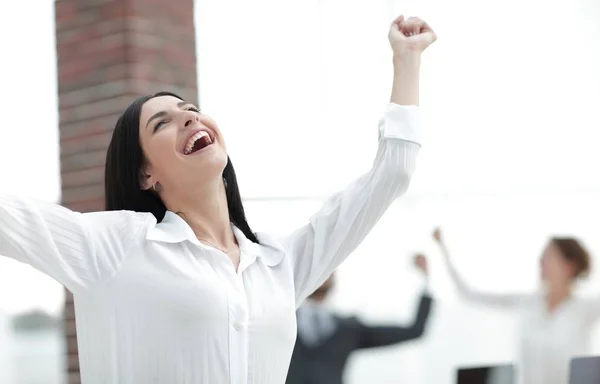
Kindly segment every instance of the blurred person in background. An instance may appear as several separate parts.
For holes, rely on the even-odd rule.
[[[421,296],[414,322],[409,326],[385,325],[367,325],[355,317],[344,317],[337,315],[326,306],[326,300],[334,286],[334,274],[330,276],[327,281],[316,290],[297,311],[298,335],[295,346],[288,375],[287,384],[342,384],[344,370],[349,357],[354,351],[393,345],[420,338],[424,333],[429,316],[432,303],[432,299],[428,292],[427,281],[428,276],[427,261],[423,255],[416,255],[413,262],[425,278],[425,289]]]
[[[353,252],[396,198],[405,193],[409,185],[420,147],[419,74],[422,53],[437,37],[424,20],[400,17],[391,24],[388,37],[392,50],[393,81],[390,102],[375,134],[378,138],[378,151],[371,170],[327,201],[309,222],[284,238],[253,232],[247,222],[233,166],[228,156],[223,134],[214,121],[192,104],[171,93],[163,92],[138,98],[119,117],[108,148],[105,177],[106,212],[77,213],[63,207],[16,196],[0,195],[0,254],[27,263],[65,285],[74,295],[81,378],[83,384],[174,383],[216,384],[237,383],[284,384],[296,336],[295,309]]]
[[[590,271],[591,258],[584,246],[576,239],[568,237],[554,237],[549,240],[540,258],[540,270],[542,285],[540,291],[527,294],[501,294],[481,292],[471,288],[458,272],[451,258],[440,229],[436,229],[433,234],[433,238],[439,246],[451,277],[461,296],[470,301],[509,310],[515,311],[519,314],[518,373],[520,384],[568,384],[569,366],[572,357],[588,354],[590,350],[590,341],[593,327],[600,316],[600,299],[585,299],[574,296],[574,286],[578,280],[586,277]]]

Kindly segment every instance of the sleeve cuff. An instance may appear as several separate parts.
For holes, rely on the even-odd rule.
[[[384,115],[380,121],[379,126],[379,138],[392,139],[398,139],[413,142],[420,146],[422,145],[421,122],[420,110],[418,106],[410,105],[406,106],[393,103],[389,103],[387,107]]]

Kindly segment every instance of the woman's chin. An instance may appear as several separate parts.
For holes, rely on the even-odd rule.
[[[221,176],[227,164],[228,158],[226,153],[220,151],[216,151],[210,154],[210,156],[206,156],[202,161],[197,164],[199,171],[208,175]]]

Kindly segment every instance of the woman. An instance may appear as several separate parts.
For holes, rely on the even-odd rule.
[[[440,247],[452,278],[462,296],[472,301],[518,311],[520,318],[520,326],[519,349],[520,361],[518,369],[522,384],[568,384],[570,358],[589,353],[589,342],[593,326],[600,314],[600,301],[578,298],[573,295],[574,286],[577,280],[588,275],[590,268],[590,257],[587,251],[575,238],[551,238],[541,256],[540,267],[543,286],[542,291],[526,295],[490,294],[475,291],[468,286],[458,273],[451,260],[439,229],[434,232],[434,238]]]
[[[223,134],[214,121],[187,102],[167,92],[140,98],[127,108],[118,121],[108,151],[106,167],[106,204],[109,212],[79,214],[57,206],[14,197],[0,196],[0,254],[28,263],[62,283],[74,294],[82,381],[89,384],[174,383],[215,384],[238,383],[284,384],[296,334],[295,310],[361,242],[395,198],[406,192],[420,145],[418,139],[418,78],[421,52],[435,40],[435,33],[421,19],[398,17],[390,27],[389,38],[393,51],[394,78],[391,102],[380,124],[378,154],[371,170],[325,204],[306,224],[284,239],[253,233],[246,221],[233,167],[227,156]]]

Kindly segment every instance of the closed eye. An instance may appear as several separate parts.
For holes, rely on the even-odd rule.
[[[165,124],[169,122],[168,121],[162,120],[163,121],[159,121],[154,127],[153,131],[155,132],[159,129]],[[197,107],[193,106],[187,106],[189,107],[184,107],[184,110],[188,111],[192,111],[197,113],[199,114],[201,113],[199,109]],[[164,112],[160,112],[159,114],[168,115]]]
[[[155,125],[154,130],[155,133],[159,128],[165,124],[166,124],[166,121],[160,121]]]

